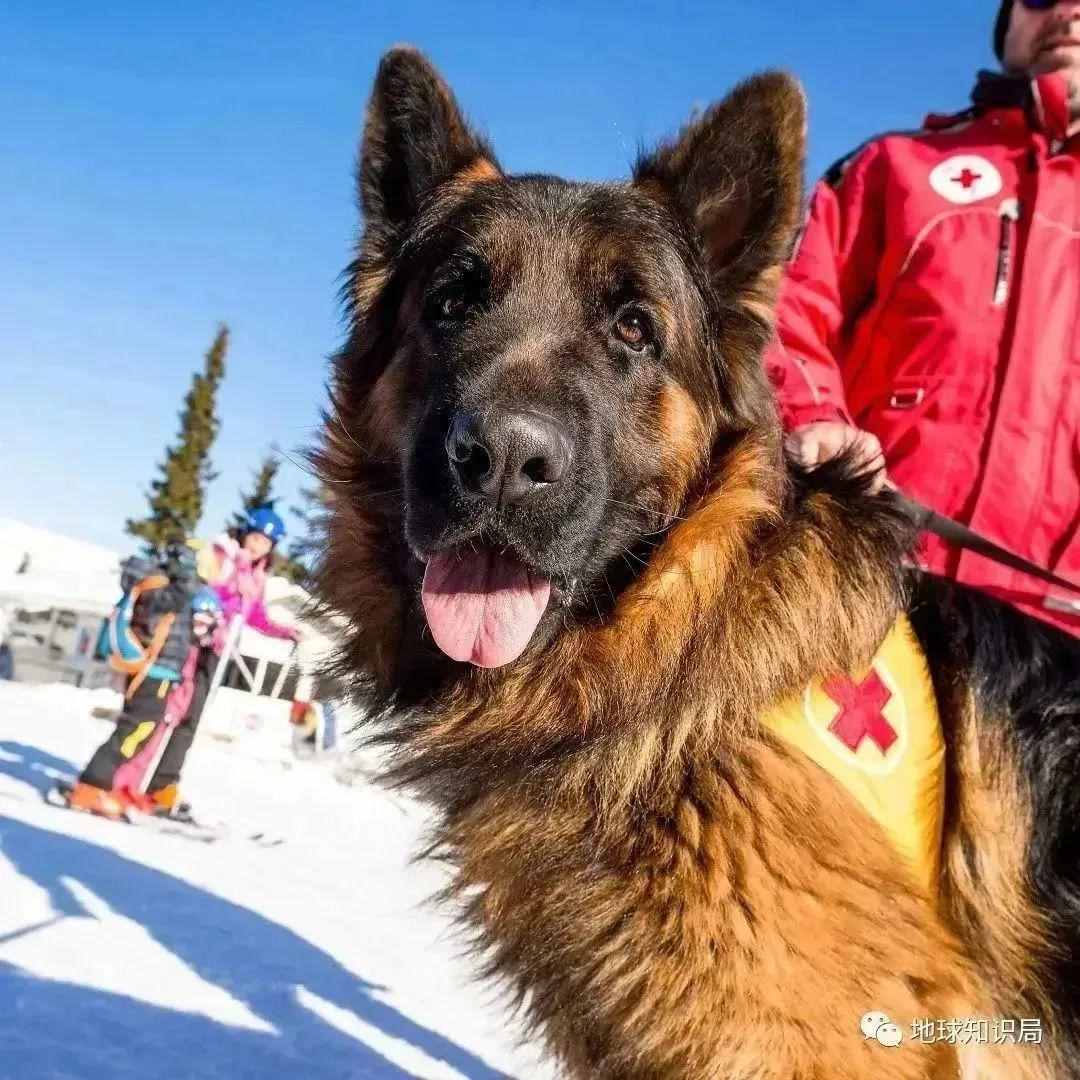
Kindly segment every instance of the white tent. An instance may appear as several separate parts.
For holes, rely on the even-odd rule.
[[[54,533],[10,519],[0,518],[0,606],[33,611],[62,609],[104,617],[116,602],[120,592],[120,557],[116,552],[104,547]]]

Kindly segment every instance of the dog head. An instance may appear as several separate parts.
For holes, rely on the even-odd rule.
[[[481,667],[501,667],[545,643],[575,620],[603,617],[661,537],[708,484],[720,461],[750,437],[780,456],[775,407],[761,364],[780,269],[790,250],[800,211],[805,102],[796,82],[778,73],[754,77],[690,123],[677,138],[640,159],[628,184],[590,184],[505,173],[487,143],[469,128],[447,86],[420,53],[402,47],[382,59],[367,115],[358,176],[364,231],[346,289],[351,333],[336,362],[332,407],[318,464],[334,487],[330,540],[323,572],[324,591],[369,642],[364,664],[385,675],[397,652],[429,637],[444,658]]]

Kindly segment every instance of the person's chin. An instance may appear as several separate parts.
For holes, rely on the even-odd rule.
[[[1038,55],[1032,67],[1033,74],[1038,75],[1071,72],[1080,78],[1080,42],[1069,42],[1047,48]]]

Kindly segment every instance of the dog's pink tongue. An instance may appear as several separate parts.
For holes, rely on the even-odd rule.
[[[546,608],[550,593],[550,582],[532,573],[512,556],[482,550],[477,552],[438,554],[428,563],[423,582],[422,598],[427,620],[436,644],[451,658],[485,668],[499,667],[515,660],[526,648]]]

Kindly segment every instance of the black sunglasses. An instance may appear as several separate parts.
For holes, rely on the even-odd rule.
[[[1058,0],[1020,0],[1022,6],[1030,10],[1035,10],[1039,11],[1048,10],[1055,6]]]

